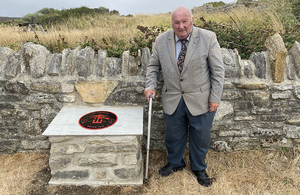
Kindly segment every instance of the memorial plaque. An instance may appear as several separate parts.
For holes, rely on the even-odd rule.
[[[84,128],[91,130],[96,130],[103,129],[109,127],[113,125],[117,122],[118,118],[117,115],[111,112],[107,111],[96,111],[87,114],[83,116],[79,119],[79,125]]]

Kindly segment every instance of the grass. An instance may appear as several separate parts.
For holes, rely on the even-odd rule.
[[[36,176],[47,167],[49,156],[45,154],[41,153],[19,153],[12,155],[0,155],[0,162],[1,165],[0,170],[0,195],[14,195],[29,194],[29,189],[34,185],[38,185],[39,181],[36,180]]]
[[[136,50],[152,44],[153,39],[148,38],[146,34],[137,29],[137,25],[150,28],[154,26],[156,30],[162,26],[165,30],[171,29],[170,21],[171,17],[170,13],[163,14],[156,14],[148,15],[140,14],[132,16],[125,16],[102,14],[84,15],[80,17],[71,17],[55,25],[43,25],[48,33],[37,32],[37,34],[30,32],[23,32],[24,29],[19,30],[17,24],[8,25],[0,24],[0,46],[6,46],[18,51],[28,41],[43,45],[53,53],[61,52],[64,48],[70,48],[91,46],[96,52],[100,49],[104,49],[108,51],[108,56],[121,57],[124,50],[130,50],[132,55],[135,55]],[[290,42],[286,47],[290,47],[296,40],[300,42],[300,36],[299,31],[292,31],[299,23],[293,16],[290,4],[287,0],[280,0],[276,5],[273,1],[265,0],[270,5],[270,9],[262,10],[258,10],[246,8],[215,12],[216,13],[198,12],[194,13],[195,25],[203,27],[203,23],[200,19],[202,16],[206,21],[210,21],[214,24],[213,28],[207,28],[217,33],[221,46],[225,48],[232,49],[237,48],[240,52],[243,59],[247,59],[252,52],[260,52],[267,37],[279,32],[284,35],[285,42]],[[280,7],[285,4],[285,8]]]
[[[157,174],[159,169],[166,163],[166,153],[162,151],[150,151],[149,178],[149,182],[140,187],[112,186],[95,187],[83,186],[48,186],[47,183],[50,178],[50,173],[48,167],[48,161],[49,155],[46,153],[19,153],[12,155],[4,155],[0,156],[1,167],[0,168],[0,195],[21,194],[33,194],[54,195],[71,194],[75,195],[86,194],[112,194],[123,194],[127,195],[140,194],[156,194],[165,195],[172,194],[176,195],[209,194],[219,194],[223,195],[242,194],[284,194],[295,195],[300,193],[300,156],[299,151],[293,149],[289,150],[273,149],[275,150],[260,150],[229,152],[217,152],[210,150],[207,155],[208,175],[212,178],[213,182],[212,186],[207,188],[200,186],[190,170],[190,167],[187,153],[185,153],[184,158],[187,163],[187,167],[183,171],[177,172],[168,177],[161,177]]]

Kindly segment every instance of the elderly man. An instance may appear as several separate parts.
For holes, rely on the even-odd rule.
[[[157,37],[156,42],[147,70],[145,95],[148,100],[151,93],[155,98],[155,89],[157,85],[157,74],[161,70],[163,74],[164,82],[162,93],[162,103],[164,112],[163,116],[167,127],[165,141],[168,152],[168,164],[161,168],[159,172],[160,176],[167,176],[177,171],[181,170],[186,167],[183,157],[189,130],[189,156],[191,164],[191,169],[197,178],[199,184],[206,186],[210,186],[211,182],[206,172],[207,164],[206,166],[205,157],[210,145],[210,132],[215,113],[220,103],[223,88],[224,76],[224,70],[220,48],[215,33],[199,28],[193,26],[194,23],[191,11],[184,7],[179,7],[172,12],[172,30],[166,32]]]

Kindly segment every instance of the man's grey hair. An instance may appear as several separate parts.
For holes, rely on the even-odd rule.
[[[192,24],[193,15],[191,10],[185,7],[182,6],[177,8],[171,12],[171,21],[173,24],[173,15],[174,11],[175,11],[180,8],[184,8],[188,10],[189,10],[191,17],[190,19]]]

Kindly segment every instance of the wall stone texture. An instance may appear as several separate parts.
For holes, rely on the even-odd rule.
[[[12,153],[20,151],[45,150],[50,150],[50,143],[47,137],[41,135],[63,106],[71,105],[80,106],[86,105],[98,107],[107,105],[112,106],[144,106],[144,135],[142,142],[144,150],[147,134],[148,103],[144,95],[146,68],[151,54],[149,48],[143,49],[138,57],[130,56],[129,51],[124,52],[122,58],[107,57],[107,51],[100,50],[96,53],[89,47],[84,48],[66,49],[61,53],[53,54],[47,51],[45,47],[31,43],[26,43],[18,53],[6,47],[0,47],[0,153]],[[279,147],[290,148],[294,147],[299,149],[298,143],[300,139],[300,58],[300,45],[297,41],[288,52],[285,47],[281,37],[277,34],[268,39],[265,45],[266,51],[253,53],[248,60],[242,60],[235,48],[234,50],[222,48],[222,55],[225,68],[225,81],[222,102],[217,112],[211,132],[211,148],[217,150],[241,150],[257,148],[275,148]],[[165,127],[161,102],[161,91],[163,83],[163,76],[159,75],[159,84],[157,88],[157,95],[153,103],[151,138],[151,149],[165,150],[164,141]],[[64,166],[69,163],[68,159],[61,159],[61,162],[55,162],[50,166]],[[70,173],[70,177],[76,176],[85,177],[88,173]],[[82,159],[80,164],[91,163],[89,161]],[[106,177],[103,172],[94,177]],[[130,163],[130,157],[124,161]],[[117,175],[122,175],[121,170]],[[58,172],[56,177],[60,177]]]

